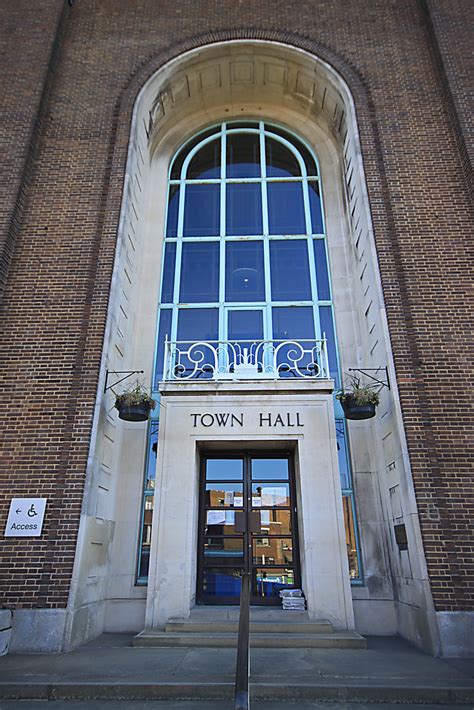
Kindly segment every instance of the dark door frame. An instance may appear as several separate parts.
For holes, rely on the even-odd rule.
[[[256,577],[253,573],[253,569],[263,565],[253,564],[253,539],[259,535],[252,528],[252,495],[251,461],[255,459],[284,459],[288,461],[290,501],[290,507],[279,507],[274,509],[289,510],[291,518],[292,560],[295,587],[301,587],[301,574],[297,512],[297,502],[294,457],[294,450],[268,451],[260,449],[254,450],[226,450],[222,452],[214,450],[208,451],[204,450],[200,451],[199,482],[198,549],[197,562],[197,579],[196,600],[197,604],[225,605],[236,605],[240,602],[238,597],[223,597],[204,595],[203,590],[204,550],[204,532],[207,508],[206,503],[206,464],[209,459],[241,459],[243,463],[243,494],[244,502],[243,511],[245,522],[245,530],[243,534],[244,558],[243,565],[235,565],[243,571],[248,570],[251,574],[251,605],[264,605],[279,606],[281,600],[277,597],[264,597],[258,596],[256,586]],[[280,480],[269,480],[268,482],[276,486],[284,481]],[[240,512],[233,508],[224,508],[221,510]],[[260,536],[266,538],[272,536],[266,533]],[[282,565],[275,564],[272,568],[281,568]],[[253,508],[254,513],[260,508]],[[270,571],[273,566],[267,566]]]

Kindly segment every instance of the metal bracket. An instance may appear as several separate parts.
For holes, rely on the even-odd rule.
[[[124,371],[106,370],[106,375],[104,387],[104,394],[109,389],[111,389],[118,384],[122,382],[134,374],[144,374],[143,370],[128,371]],[[126,375],[111,385],[107,386],[108,378],[110,374],[119,375],[123,374]]]
[[[359,372],[369,378],[383,387],[387,387],[390,391],[391,387],[388,372],[388,367],[382,367],[376,368],[363,368],[365,369],[357,368],[348,368],[348,372]],[[380,371],[385,371],[385,377],[386,381],[383,381],[367,373],[371,372],[375,372],[376,373]]]

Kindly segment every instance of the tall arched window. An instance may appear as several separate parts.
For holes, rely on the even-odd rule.
[[[328,270],[320,179],[316,160],[302,142],[281,129],[262,122],[229,122],[206,131],[187,143],[175,157],[170,170],[157,354],[154,381],[156,387],[163,374],[164,340],[166,334],[171,341],[259,340],[312,339],[327,337],[331,376],[339,380],[332,311],[331,290]]]
[[[159,319],[153,383],[155,397],[159,397],[158,384],[163,376],[165,339],[183,342],[306,340],[326,338],[330,373],[338,388],[340,382],[321,183],[317,160],[301,140],[278,127],[261,121],[236,121],[223,123],[197,135],[182,147],[172,161],[169,174],[166,227],[160,296]],[[336,429],[350,574],[353,581],[362,581],[346,428],[341,414],[336,414]],[[143,512],[137,580],[143,583],[147,579],[157,440],[157,421],[151,424],[147,458]]]

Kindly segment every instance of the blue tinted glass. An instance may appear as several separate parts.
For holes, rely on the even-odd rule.
[[[228,314],[228,340],[263,340],[263,315],[262,311],[256,310],[230,310]]]
[[[324,240],[320,239],[317,239],[313,241],[314,249],[317,282],[318,298],[321,300],[331,300],[327,262],[325,244]]]
[[[351,480],[348,457],[345,428],[345,424],[343,419],[336,419],[336,435],[339,469],[340,473],[341,487],[343,489],[351,489]]]
[[[240,457],[239,459],[208,459],[206,463],[206,480],[242,480],[243,476],[243,461]]]
[[[249,301],[256,302],[265,300],[264,269],[263,242],[227,242],[226,247],[226,301]]]
[[[312,307],[308,306],[302,307],[277,307],[272,309],[273,334],[273,338],[278,340],[293,339],[313,339],[315,335],[313,312]]]
[[[218,337],[218,308],[195,308],[191,309],[179,309],[177,339],[180,341],[194,342],[199,341],[215,341]]]
[[[199,150],[192,158],[188,166],[186,177],[188,179],[199,179],[201,180],[215,178],[220,178],[220,138],[208,143]]]
[[[285,480],[289,479],[288,459],[278,459],[252,459],[251,466],[253,480],[270,480],[274,479]]]
[[[185,237],[219,236],[220,230],[220,186],[217,184],[208,184],[204,185],[196,184],[187,184],[185,191],[184,228],[183,233]]]
[[[150,423],[148,443],[148,452],[145,482],[145,489],[152,490],[155,488],[156,469],[157,458],[158,436],[158,421],[153,419]]]
[[[267,177],[301,177],[301,170],[296,157],[285,145],[278,141],[266,137],[265,143],[266,147],[266,171]]]
[[[170,303],[173,301],[174,281],[176,250],[176,242],[166,244],[165,249],[164,267],[163,274],[161,298],[161,303]]]
[[[340,387],[340,381],[337,364],[337,354],[335,336],[333,321],[332,310],[331,306],[320,306],[319,309],[321,336],[322,338],[324,333],[327,339],[327,343],[330,375],[335,381],[336,387]]]
[[[272,290],[272,299],[288,301],[300,300],[312,300],[307,241],[303,240],[290,240],[286,241],[270,241],[271,282]]]
[[[287,234],[306,234],[305,218],[302,187],[302,182],[269,182],[267,185],[269,218],[269,230],[270,234],[286,235]]]
[[[172,309],[163,309],[160,313],[156,356],[155,369],[155,390],[158,384],[161,380],[163,375],[164,349],[165,337],[167,336],[169,341],[171,336],[171,331]]]
[[[227,161],[226,174],[228,178],[253,177],[260,177],[260,161],[259,138],[258,134],[238,134],[234,135],[228,135],[226,148],[227,156]]]
[[[272,309],[273,335],[274,340],[311,340],[315,339],[314,319],[312,307],[282,307]],[[277,354],[277,363],[280,377],[288,377],[313,376],[317,371],[319,364],[314,342],[300,343],[300,346],[279,344]]]
[[[169,193],[167,223],[166,234],[169,237],[177,237],[178,221],[179,195],[179,185],[171,185],[169,191]]]
[[[308,182],[309,198],[312,227],[312,233],[317,234],[324,233],[322,214],[320,193],[319,188],[319,183],[312,181]]]
[[[247,184],[227,184],[227,202],[226,231],[227,235],[232,236],[258,235],[262,233],[262,219],[261,188],[259,183],[251,183]]]
[[[179,299],[181,303],[214,302],[219,300],[219,242],[184,242],[182,246],[182,252],[180,286],[180,294]]]

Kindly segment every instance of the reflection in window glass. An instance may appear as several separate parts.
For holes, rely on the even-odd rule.
[[[261,188],[260,183],[251,183],[235,184],[231,183],[226,185],[226,207],[227,211],[226,218],[226,233],[230,236],[235,236],[258,235],[262,233],[262,219]]]
[[[173,302],[174,281],[175,273],[176,247],[176,242],[171,242],[166,244],[165,248],[165,252],[162,287],[161,298],[161,303],[169,303]]]
[[[269,231],[271,235],[283,235],[306,234],[306,229],[302,186],[301,182],[271,182],[267,183]]]
[[[243,476],[243,460],[239,458],[240,459],[208,459],[206,465],[206,479],[215,481],[218,480],[242,480]]]
[[[232,241],[226,243],[226,301],[249,302],[247,301],[257,302],[265,300],[264,268],[263,241],[252,241],[238,242]]]
[[[293,546],[291,537],[285,538],[278,538],[254,538],[253,543],[253,560],[254,564],[263,565],[291,565],[293,562]]]
[[[228,314],[228,340],[232,341],[245,340],[254,340],[258,341],[263,339],[263,312],[259,310],[230,310]]]
[[[290,240],[286,241],[270,241],[270,248],[272,299],[278,301],[296,301],[311,300],[311,287],[308,254],[308,246],[306,240]]]
[[[345,423],[343,419],[336,419],[336,436],[338,457],[341,485],[342,490],[351,488],[351,480],[345,432]]]
[[[272,480],[277,479],[284,480],[288,480],[289,476],[288,459],[283,459],[272,458],[268,459],[252,459],[252,480]]]
[[[184,242],[182,248],[181,272],[180,281],[180,303],[211,302],[218,302],[219,298],[219,242]]]
[[[359,564],[357,552],[357,545],[352,502],[352,496],[343,496],[343,509],[346,537],[346,544],[349,566],[349,571],[351,579],[356,579],[360,578]]]
[[[227,154],[227,163],[226,174],[228,178],[243,178],[260,177],[260,160],[259,137],[257,134],[237,134],[233,135],[228,135],[226,148]]]
[[[206,138],[216,133],[220,132],[220,127],[214,127],[201,133],[200,133],[191,140],[186,143],[177,155],[173,163],[170,178],[173,180],[177,180],[181,178],[181,169],[186,158],[194,147]]]
[[[222,507],[227,508],[242,507],[243,503],[243,483],[229,483],[218,482],[214,483],[206,483],[205,505],[211,507]]]
[[[314,322],[312,306],[305,306],[301,307],[276,307],[272,309],[273,333],[274,340],[296,339],[300,339],[304,338],[311,339],[315,338]]]
[[[266,155],[267,177],[301,177],[301,170],[296,156],[283,144],[279,141],[267,137],[265,141],[266,149]]]
[[[244,561],[243,538],[221,537],[215,537],[213,536],[204,538],[204,566],[228,566],[243,565]]]
[[[283,507],[290,505],[289,483],[265,483],[259,482],[257,483],[252,483],[252,507],[262,507],[266,508],[273,507]]]
[[[254,568],[254,591],[256,595],[262,598],[275,597],[279,597],[279,592],[283,589],[290,588],[295,586],[295,580],[293,568]]]
[[[189,179],[200,179],[200,180],[216,178],[220,178],[220,139],[216,139],[208,143],[204,146],[194,155],[189,164],[186,177]]]
[[[187,184],[185,190],[184,227],[183,233],[185,237],[218,236],[220,232],[220,188],[218,184]]]
[[[139,553],[139,557],[138,578],[147,578],[149,570],[150,551],[153,513],[154,497],[152,494],[145,497],[143,517],[141,541]]]

